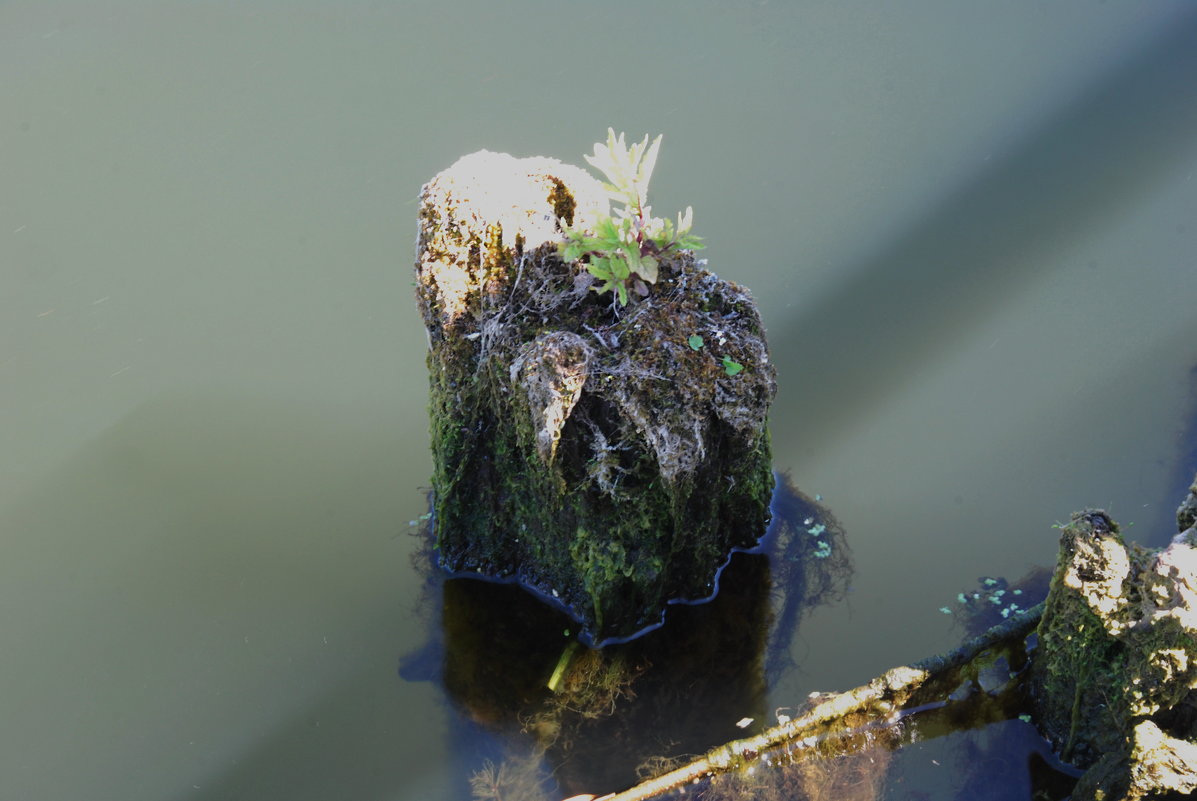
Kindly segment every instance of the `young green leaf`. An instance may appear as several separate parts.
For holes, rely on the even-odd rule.
[[[687,340],[689,347],[693,350],[697,351],[702,349],[704,345],[704,340],[702,336],[693,333]]]
[[[679,212],[678,217],[677,233],[680,236],[687,234],[691,229],[693,222],[693,211],[692,207],[688,206],[684,214]]]
[[[568,262],[576,261],[585,252],[580,244],[575,240],[568,240],[559,246],[559,254],[563,261]]]
[[[614,280],[622,282],[631,276],[632,271],[627,261],[622,254],[615,253],[608,260],[610,267],[610,272]]]
[[[605,258],[596,258],[586,265],[588,272],[595,277],[608,282],[612,280],[612,271],[609,265],[609,260]]]
[[[647,284],[656,284],[658,277],[658,263],[656,259],[650,256],[641,256],[639,259],[639,266],[634,270]]]
[[[618,247],[624,257],[630,264],[636,264],[639,262],[640,254],[639,246],[634,242],[630,242],[625,239],[620,241]]]
[[[620,233],[615,222],[611,217],[603,216],[597,220],[595,232],[600,240],[617,241],[620,239]]]
[[[624,206],[596,219],[593,231],[565,230],[565,242],[559,246],[559,253],[565,261],[583,261],[588,271],[603,283],[591,289],[600,293],[611,292],[622,306],[627,304],[629,289],[641,296],[648,296],[648,285],[658,282],[660,258],[678,250],[702,248],[701,239],[690,234],[693,217],[692,207],[678,214],[676,228],[672,220],[654,217],[647,201],[648,186],[654,171],[663,136],[659,135],[650,143],[648,135],[629,147],[624,133],[617,134],[609,127],[606,143],[595,143],[593,154],[585,156],[587,162],[609,180],[602,187],[615,201],[622,201]]]
[[[734,376],[744,369],[743,365],[733,360],[729,356],[725,355],[722,358],[722,365],[726,373],[729,377]]]
[[[663,246],[674,239],[674,229],[672,221],[668,219],[662,219],[658,235],[659,239],[664,241],[658,241],[659,246]]]
[[[603,186],[615,200],[625,200],[627,187],[631,178],[626,167],[629,157],[623,133],[616,137],[613,128],[609,128],[606,146],[596,143],[593,156],[585,156],[587,162],[607,176],[612,184]]]
[[[635,182],[638,201],[642,207],[646,204],[647,189],[656,161],[663,135],[658,135],[649,148],[637,170]],[[647,134],[640,147],[642,151],[648,140]],[[646,209],[645,214],[649,214]]]

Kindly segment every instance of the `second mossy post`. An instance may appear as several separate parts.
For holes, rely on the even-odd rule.
[[[1167,547],[1152,550],[1124,541],[1117,524],[1101,509],[1076,513],[1061,532],[1060,553],[1038,631],[1039,643],[1032,657],[1032,681],[1036,723],[1062,759],[1085,770],[1071,796],[1076,800],[1162,798],[1197,790],[1197,524],[1197,481],[1176,515],[1181,530]]]
[[[579,623],[583,640],[595,644],[626,639],[659,623],[669,602],[693,602],[712,596],[720,571],[734,550],[753,548],[765,531],[773,482],[766,416],[777,387],[760,317],[750,293],[708,271],[693,258],[689,210],[674,223],[651,216],[644,196],[659,142],[627,146],[613,135],[587,159],[612,181],[603,185],[582,169],[544,158],[521,159],[484,151],[463,158],[425,185],[421,198],[416,269],[418,302],[428,332],[435,529],[441,564],[451,572],[517,582],[565,608]]]

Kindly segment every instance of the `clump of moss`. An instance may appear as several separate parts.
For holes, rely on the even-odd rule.
[[[773,479],[765,417],[776,388],[760,316],[748,291],[705,270],[688,251],[673,252],[658,265],[658,279],[650,294],[620,309],[591,291],[593,275],[561,260],[562,210],[571,210],[577,226],[606,211],[602,189],[582,171],[550,160],[517,160],[504,156],[498,162],[507,170],[501,184],[471,156],[424,187],[420,217],[416,290],[430,339],[429,363],[436,533],[442,564],[451,571],[518,581],[570,611],[590,643],[625,639],[659,623],[668,602],[702,600],[715,592],[717,575],[733,550],[752,548],[765,531]],[[733,375],[724,359],[744,367]],[[708,347],[693,347],[698,336]]]

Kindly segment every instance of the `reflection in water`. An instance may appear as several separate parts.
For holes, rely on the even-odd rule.
[[[876,712],[861,708],[807,731],[806,735],[765,752],[748,754],[739,770],[710,777],[686,789],[688,797],[705,801],[820,801],[827,799],[869,801],[881,797],[887,788],[903,788],[910,799],[931,797],[917,788],[926,786],[924,770],[928,762],[958,786],[939,790],[953,797],[975,799],[1031,798],[1062,800],[1071,792],[1077,772],[1059,762],[1029,722],[1030,702],[1027,681],[1028,652],[1019,637],[981,651],[958,669],[939,676],[917,691],[901,712],[879,718]]]
[[[672,607],[665,626],[630,642],[595,651],[576,641],[576,625],[565,614],[517,587],[466,579],[443,579],[430,544],[418,559],[427,581],[428,610],[441,613],[426,645],[403,660],[400,671],[404,678],[437,680],[443,687],[454,711],[452,750],[465,762],[458,771],[462,796],[510,801],[549,801],[573,795],[613,793],[667,772],[720,745],[759,733],[784,711],[797,718],[805,710],[770,710],[767,691],[790,670],[790,643],[806,611],[841,597],[853,569],[843,531],[831,513],[780,476],[772,507],[774,520],[759,552],[736,554],[725,570],[717,597],[706,604]],[[900,786],[912,797],[938,797],[1067,799],[1077,773],[1059,762],[1031,724],[1025,677],[1029,647],[1020,636],[988,644],[959,667],[935,674],[894,714],[865,706],[763,750],[739,755],[730,770],[686,787],[686,797],[711,801],[794,799],[871,801]],[[1023,578],[981,577],[975,590],[960,593],[950,611],[971,636],[1036,603],[1046,590],[1047,571],[1032,568]]]
[[[799,628],[804,613],[818,606],[839,601],[846,591],[853,572],[853,567],[844,530],[830,510],[822,505],[820,496],[810,497],[798,490],[788,474],[777,474],[774,494],[771,503],[772,522],[766,540],[773,571],[773,599],[774,619],[766,664],[767,679],[772,686],[793,666],[790,645]]]
[[[979,576],[975,589],[959,593],[951,605],[943,607],[942,611],[954,614],[956,622],[962,626],[967,637],[974,637],[1001,623],[1015,613],[1031,608],[1046,599],[1053,570],[1042,566],[1034,566],[1020,579],[1012,584],[1005,577]]]
[[[457,709],[476,724],[509,740],[509,753],[524,749],[536,760],[542,755],[565,795],[615,789],[636,782],[635,767],[649,754],[672,756],[697,752],[737,734],[735,722],[746,716],[760,718],[766,704],[762,660],[765,645],[769,575],[766,557],[744,554],[729,565],[723,591],[709,604],[672,610],[670,624],[629,643],[594,651],[567,637],[571,621],[519,589],[467,579],[449,580],[444,587],[444,627],[446,639],[444,686]],[[557,672],[556,693],[547,687]]]
[[[561,795],[615,791],[766,723],[766,694],[770,679],[787,665],[791,639],[805,610],[841,597],[852,569],[844,534],[833,516],[780,475],[772,507],[774,520],[759,552],[735,554],[721,576],[719,594],[707,603],[671,607],[666,625],[630,642],[595,650],[576,641],[577,625],[563,613],[516,586],[462,578],[443,580],[429,545],[417,558],[426,577],[429,606],[440,597],[441,626],[432,626],[428,643],[402,660],[399,673],[408,680],[440,680],[458,715],[458,753],[475,753],[469,790],[478,798],[546,799],[546,785]]]

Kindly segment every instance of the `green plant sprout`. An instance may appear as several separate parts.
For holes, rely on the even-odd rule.
[[[613,200],[623,203],[613,216],[605,215],[596,220],[592,231],[566,228],[564,241],[558,246],[562,260],[570,263],[583,260],[587,271],[602,283],[591,290],[599,293],[610,292],[621,307],[628,304],[629,288],[642,297],[648,294],[648,285],[657,283],[659,259],[676,250],[703,248],[701,240],[691,234],[693,212],[691,207],[678,214],[676,226],[671,220],[653,217],[647,201],[647,190],[662,139],[659,134],[650,146],[648,137],[628,148],[622,132],[618,138],[610,127],[606,145],[596,142],[593,156],[585,156],[587,162],[608,177],[603,186]]]
[[[727,375],[730,377],[734,376],[744,369],[743,365],[733,360],[729,356],[725,355],[722,358],[721,363]]]

